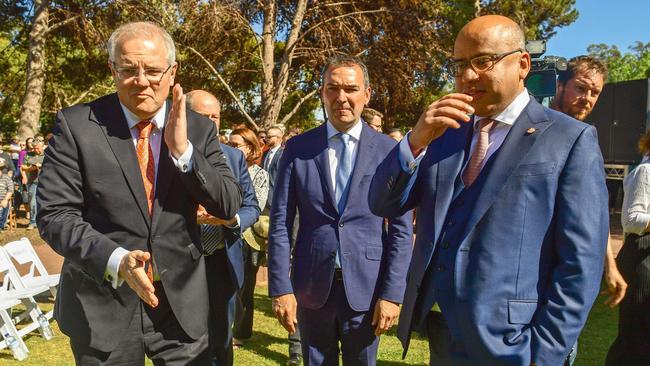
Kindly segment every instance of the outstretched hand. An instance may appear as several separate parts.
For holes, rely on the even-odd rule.
[[[140,299],[152,307],[156,307],[158,304],[158,300],[154,293],[155,291],[153,284],[146,275],[145,265],[151,258],[150,253],[138,250],[134,250],[126,254],[122,259],[119,266],[119,276],[128,284],[130,288],[134,290]]]

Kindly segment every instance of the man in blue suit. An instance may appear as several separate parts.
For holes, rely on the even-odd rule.
[[[269,293],[273,300],[273,309],[281,324],[291,333],[300,328],[304,365],[338,365],[340,341],[344,365],[375,365],[379,336],[390,328],[398,315],[404,292],[406,273],[412,249],[412,217],[410,213],[388,218],[387,233],[382,240],[384,219],[370,212],[367,199],[370,182],[377,166],[396,143],[387,136],[377,133],[361,122],[360,114],[371,96],[366,66],[357,58],[341,57],[330,60],[324,70],[321,94],[329,122],[293,138],[287,143],[280,162],[271,212],[271,224],[269,236]],[[299,211],[297,239],[292,254],[290,241],[296,211]]]
[[[576,341],[599,289],[608,231],[607,195],[602,159],[594,127],[542,106],[530,97],[524,85],[532,61],[525,49],[523,32],[516,23],[505,17],[492,15],[476,18],[464,26],[457,37],[449,70],[455,77],[457,93],[447,95],[432,103],[422,115],[413,130],[379,167],[371,185],[370,198],[372,211],[379,215],[398,215],[417,207],[417,234],[398,334],[407,352],[411,330],[426,328],[430,337],[440,330],[430,325],[433,307],[440,307],[447,327],[450,362],[455,365],[561,365]]]
[[[212,324],[210,337],[215,359],[213,364],[217,366],[228,365],[233,365],[232,339],[232,327],[234,320],[235,303],[237,290],[242,287],[244,278],[243,249],[241,234],[258,220],[260,211],[252,182],[248,172],[245,157],[241,151],[228,145],[220,144],[221,148],[224,154],[227,163],[237,181],[242,188],[243,196],[243,202],[235,217],[229,220],[203,215],[201,227],[201,238],[205,253]],[[211,94],[202,90],[195,90],[187,93],[187,103],[192,110],[209,118],[214,122],[218,134],[220,122],[220,102]]]

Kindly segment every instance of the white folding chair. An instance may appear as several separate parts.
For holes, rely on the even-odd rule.
[[[29,271],[25,274],[20,276],[20,280],[22,281],[24,288],[32,288],[46,286],[47,288],[44,292],[49,290],[53,297],[56,297],[60,274],[54,274],[50,275],[41,261],[30,242],[27,238],[24,237],[19,240],[4,244],[4,248],[11,258],[21,265],[29,264]],[[53,316],[51,311],[46,315],[49,320]]]
[[[48,290],[48,286],[44,286],[29,288],[24,288],[19,275],[10,258],[2,246],[0,249],[0,273],[2,276],[2,283],[0,286],[0,331],[2,339],[0,342],[0,349],[8,347],[4,334],[8,334],[16,339],[25,354],[29,351],[22,339],[25,335],[39,327],[38,316],[43,314],[33,296]],[[12,308],[22,303],[26,309],[17,316],[12,318]],[[15,325],[28,318],[32,321],[20,329],[17,329]]]

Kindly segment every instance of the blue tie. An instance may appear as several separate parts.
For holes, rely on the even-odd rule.
[[[347,195],[349,188],[349,182],[352,166],[352,158],[350,149],[348,143],[351,135],[340,133],[337,135],[339,135],[342,147],[339,158],[336,176],[336,195],[337,207],[340,215],[342,214],[347,200]]]
[[[336,198],[339,215],[342,215],[347,200],[347,196],[349,188],[349,180],[351,173],[352,166],[351,151],[348,145],[350,137],[348,134],[338,133],[342,147],[338,161],[338,164],[336,174]],[[336,268],[341,268],[341,261],[340,234],[339,239],[335,261]]]

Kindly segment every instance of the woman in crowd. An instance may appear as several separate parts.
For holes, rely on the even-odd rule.
[[[244,341],[252,336],[253,316],[254,305],[253,300],[257,272],[265,257],[265,248],[260,247],[256,242],[250,242],[245,236],[243,249],[245,270],[244,275],[244,283],[237,300],[233,333],[233,346],[238,347],[243,345]],[[262,153],[261,145],[255,133],[246,127],[233,130],[229,137],[229,144],[243,152],[248,165],[248,170],[253,184],[260,209],[263,210],[266,204],[269,188],[269,177],[267,172],[254,162],[258,160]],[[267,219],[261,216],[260,221]],[[252,229],[257,228],[256,223]]]
[[[628,286],[626,295],[620,304],[618,336],[608,353],[607,360],[607,366],[646,365],[650,364],[650,129],[639,141],[638,145],[643,158],[640,164],[623,181],[624,195],[622,214],[622,224],[625,234],[624,244],[617,258],[617,265]]]

